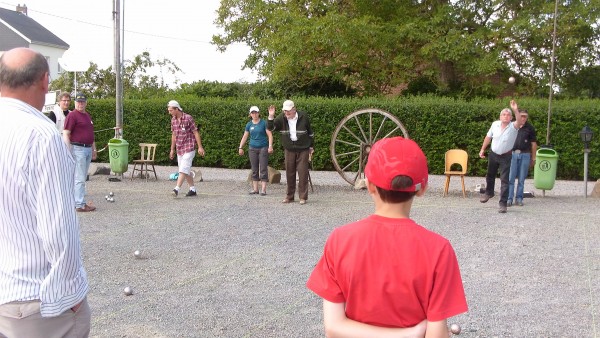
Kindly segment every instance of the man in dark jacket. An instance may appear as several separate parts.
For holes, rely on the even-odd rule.
[[[296,110],[294,102],[290,100],[286,100],[283,104],[283,113],[275,118],[275,106],[271,105],[269,108],[269,114],[267,123],[268,129],[281,134],[281,140],[285,153],[285,161],[287,185],[287,192],[283,203],[290,203],[294,201],[296,186],[296,172],[298,172],[298,193],[301,206],[306,203],[308,197],[309,161],[314,151],[313,146],[314,139],[310,121],[307,114]]]

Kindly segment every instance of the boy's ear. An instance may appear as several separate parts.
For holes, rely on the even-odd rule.
[[[373,195],[373,194],[377,193],[377,189],[375,184],[371,183],[365,176],[365,182],[367,189],[369,193],[369,194]]]
[[[425,185],[422,189],[416,192],[416,196],[421,197],[424,195],[428,188],[428,185]]]

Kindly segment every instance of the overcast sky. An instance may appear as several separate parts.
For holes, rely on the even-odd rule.
[[[249,70],[241,70],[244,60],[250,51],[246,45],[230,46],[225,53],[221,53],[210,43],[212,35],[220,31],[213,23],[220,0],[181,0],[159,1],[137,0],[120,0],[124,6],[123,19],[125,28],[124,49],[125,60],[148,50],[152,59],[166,58],[178,65],[185,73],[178,76],[182,83],[204,80],[227,82],[254,82],[258,76]],[[70,45],[70,50],[63,55],[68,59],[76,59],[94,62],[104,69],[114,63],[114,55],[113,0],[26,0],[28,15]],[[0,0],[0,7],[15,10],[18,2]]]

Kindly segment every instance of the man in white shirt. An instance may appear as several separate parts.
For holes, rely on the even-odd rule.
[[[511,109],[506,108],[501,111],[499,120],[493,122],[485,137],[479,154],[480,158],[485,158],[485,150],[491,142],[491,152],[489,153],[487,174],[486,175],[486,192],[480,196],[480,202],[485,203],[494,195],[495,181],[498,170],[500,170],[501,188],[501,194],[499,204],[499,213],[506,213],[507,209],[507,203],[509,192],[509,178],[510,166],[512,155],[512,149],[514,145],[517,134],[523,122],[520,116],[516,100],[511,100],[510,105],[512,110],[515,114],[516,118],[515,122],[511,122],[512,118]]]
[[[89,337],[91,313],[86,298],[89,288],[86,272],[83,267],[78,224],[73,193],[75,164],[74,158],[63,142],[56,128],[40,111],[44,104],[48,85],[48,65],[44,56],[28,48],[17,48],[5,52],[0,58],[0,113],[11,117],[0,124],[0,218],[0,337]]]
[[[64,126],[64,122],[69,112],[69,108],[71,100],[71,95],[67,92],[62,92],[59,97],[58,101],[53,110],[49,113],[48,117],[56,124],[58,131],[62,134]]]

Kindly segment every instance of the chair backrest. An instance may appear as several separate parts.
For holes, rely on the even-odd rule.
[[[449,149],[445,154],[445,172],[451,171],[452,164],[459,164],[461,167],[461,174],[466,174],[467,170],[468,157],[468,153],[464,150],[460,149]]]
[[[150,161],[154,161],[157,144],[141,143],[138,145],[140,146],[141,160]]]

